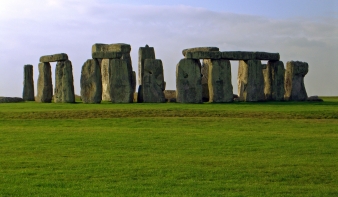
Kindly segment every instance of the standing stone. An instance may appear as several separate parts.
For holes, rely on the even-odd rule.
[[[285,71],[283,62],[281,61],[269,61],[264,70],[263,68],[264,81],[264,85],[265,85],[264,89],[265,99],[268,100],[279,101],[283,101],[285,92],[284,87],[284,75]]]
[[[263,101],[265,100],[264,91],[264,81],[262,69],[262,65],[260,60],[241,60],[239,61],[238,78],[238,86],[239,100],[242,101],[249,101],[247,102],[256,101]]]
[[[134,71],[132,71],[132,81],[133,93],[137,92],[136,91],[136,72]]]
[[[24,68],[24,81],[23,96],[23,100],[28,101],[33,101],[35,100],[34,93],[34,88],[33,71],[33,66],[31,65],[25,65]]]
[[[202,95],[201,74],[201,64],[199,60],[191,59],[181,59],[179,63],[177,64],[176,69],[176,94],[177,102],[184,103],[202,103]]]
[[[82,68],[81,75],[80,83],[81,89],[81,98],[84,104],[85,103],[101,103],[102,97],[102,84],[100,67],[99,62],[95,59],[88,59],[84,64]]]
[[[110,83],[109,68],[109,64],[110,60],[108,59],[102,59],[100,66],[101,64],[102,85],[102,100],[105,101],[111,101],[110,94]]]
[[[202,88],[202,101],[204,102],[208,102],[209,100],[209,88],[208,83],[209,71],[209,67],[208,60],[204,60],[202,63],[201,70],[202,80],[201,78]]]
[[[219,103],[232,102],[233,100],[233,88],[231,80],[231,65],[229,60],[222,59],[220,60],[204,60],[204,64],[207,64],[209,69],[208,85],[209,89],[209,102]]]
[[[61,61],[57,62],[55,72],[55,81],[54,98],[54,102],[59,103],[74,103],[75,101],[74,87],[73,80],[73,72],[72,65],[71,61],[67,60],[65,61]]]
[[[287,63],[285,75],[285,100],[292,101],[305,101],[307,98],[307,93],[305,88],[304,79],[305,76],[308,72],[308,63],[304,62],[296,61],[289,61]]]
[[[138,56],[139,54],[138,65],[139,82],[138,80],[139,85],[140,85],[144,84],[142,83],[144,70],[144,63],[145,59],[155,59],[155,52],[153,47],[149,47],[147,44],[145,47],[140,47],[139,49]]]
[[[109,68],[110,84],[110,93],[111,101],[114,103],[132,103],[134,94],[133,90],[132,77],[132,71],[131,67],[128,66],[128,61],[124,59],[110,59],[109,65],[110,69]]]
[[[163,92],[165,87],[163,72],[163,65],[161,60],[155,59],[146,59],[144,63],[144,68],[143,83],[142,87],[143,95],[143,102],[150,103],[161,103],[165,102],[165,97]]]
[[[51,67],[50,63],[46,62],[44,63],[39,63],[38,68],[39,66],[38,88],[37,86],[37,96],[36,101],[39,102],[45,103],[49,103],[52,101],[53,93],[53,89],[51,73]]]

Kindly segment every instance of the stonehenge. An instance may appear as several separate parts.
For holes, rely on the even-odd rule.
[[[84,104],[85,103],[101,103],[102,97],[102,86],[101,69],[99,63],[99,61],[95,59],[88,59],[84,64],[82,67],[80,83],[81,89],[81,98]]]
[[[23,100],[28,101],[35,101],[34,90],[33,70],[33,66],[31,65],[25,65],[24,68],[24,80],[23,85],[23,97],[22,95]]]
[[[138,53],[138,80],[133,68],[130,54],[132,46],[123,43],[109,44],[96,43],[92,47],[92,59],[87,60],[82,67],[80,83],[81,89],[81,98],[84,103],[101,103],[101,101],[108,101],[114,103],[131,103],[135,102],[154,103],[172,102],[185,103],[201,103],[205,102],[216,103],[223,103],[244,101],[245,102],[276,101],[318,101],[317,97],[308,97],[303,79],[308,72],[308,63],[298,61],[288,61],[285,68],[279,53],[274,53],[255,51],[220,51],[218,47],[199,47],[182,50],[183,57],[176,66],[176,90],[166,90],[166,85],[162,60],[156,59],[154,47],[140,47]],[[34,99],[33,65],[24,65],[23,100],[50,103],[53,99],[55,103],[74,103],[75,99],[72,62],[68,59],[68,55],[64,53],[42,56],[38,66],[39,72],[37,83],[37,94]],[[238,95],[234,96],[230,61],[238,61],[238,73],[237,77]],[[56,62],[54,96],[53,90],[51,66],[50,62]],[[268,63],[262,64],[262,60]]]
[[[304,62],[296,61],[289,61],[286,66],[285,77],[285,85],[284,83],[285,89],[285,100],[290,101],[305,101],[308,97],[307,98],[307,93],[305,88],[304,79],[305,76],[308,72],[308,63]]]

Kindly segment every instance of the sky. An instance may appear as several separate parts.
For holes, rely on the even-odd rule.
[[[17,0],[6,1],[2,0],[0,4],[0,96],[12,96],[21,97],[23,88],[23,66],[31,63],[34,67],[34,81],[36,87],[38,75],[38,65],[40,56],[61,53],[67,53],[73,65],[74,84],[76,94],[80,94],[80,82],[81,68],[86,60],[91,58],[91,46],[96,43],[126,43],[131,45],[132,49],[131,53],[134,72],[138,70],[138,48],[147,45],[155,48],[156,58],[162,60],[164,68],[164,76],[167,83],[166,89],[172,90],[176,89],[175,79],[176,65],[183,57],[182,50],[187,48],[209,46],[219,47],[221,51],[256,51],[279,52],[284,65],[289,61],[303,61],[309,63],[309,72],[305,77],[305,86],[309,95],[332,96],[338,96],[338,17],[338,0],[227,0],[172,0],[168,1],[150,0],[146,1],[138,0]],[[231,61],[233,91],[237,94],[237,77],[238,61]],[[54,79],[55,63],[52,63],[52,75]]]

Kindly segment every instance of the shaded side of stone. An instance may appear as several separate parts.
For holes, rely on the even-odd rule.
[[[112,52],[106,51],[108,52],[93,52],[92,54],[92,58],[95,59],[120,59],[122,57],[123,53],[119,52]]]
[[[108,59],[102,59],[101,63],[101,67],[102,83],[102,100],[105,101],[111,101],[110,94],[110,83],[109,68],[110,70],[109,64],[110,60]]]
[[[82,67],[80,83],[81,89],[81,98],[83,102],[84,103],[101,103],[102,97],[102,86],[101,71],[99,63],[96,59],[90,59],[86,61]]]
[[[248,61],[241,60],[240,62],[239,60],[238,79],[238,86],[239,100],[242,101],[254,102],[257,101],[263,101],[265,100],[264,91],[264,81],[262,69],[262,65],[260,60],[246,60]]]
[[[284,80],[285,72],[284,63],[281,61],[269,61],[267,65],[267,67],[270,67],[271,79],[271,99],[275,101],[283,101],[284,99],[285,90],[284,87]]]
[[[192,52],[187,52],[185,58],[190,59],[220,59],[222,56],[220,52],[214,51],[196,51]]]
[[[201,74],[201,64],[199,60],[191,59],[183,59],[177,64],[176,69],[176,94],[177,102],[184,103],[202,103],[202,95]]]
[[[0,97],[0,103],[13,103],[24,102],[25,100],[21,98],[17,97]]]
[[[132,81],[133,93],[137,92],[136,91],[136,72],[134,71],[132,71]]]
[[[23,91],[23,100],[28,101],[35,101],[34,88],[33,71],[33,66],[31,65],[25,65],[24,68],[24,74]]]
[[[142,88],[143,94],[143,102],[148,103],[161,103],[165,102],[165,97],[163,91],[165,84],[164,82],[163,67],[162,61],[158,59],[146,59],[144,63],[144,71]]]
[[[143,103],[143,90],[142,85],[139,85],[138,89],[137,100],[138,103]]]
[[[154,47],[150,47],[147,45],[144,47],[140,47],[138,53],[139,58],[138,59],[138,81],[139,85],[141,85],[143,84],[142,80],[143,82],[144,65],[144,61],[147,59],[155,59],[155,54]]]
[[[260,60],[273,60],[277,61],[281,58],[280,57],[279,53],[258,52],[242,51],[223,51],[225,52],[221,52],[221,55],[222,59],[235,60],[255,60],[253,59]]]
[[[37,89],[37,93],[36,102],[49,103],[52,101],[53,91],[52,79],[51,74],[51,67],[50,63],[46,62],[47,63],[39,63],[38,67],[39,69],[39,73]]]
[[[194,48],[184,49],[182,52],[183,56],[186,56],[187,52],[194,52],[199,51],[204,52],[215,51],[219,51],[219,48],[217,47],[198,47]]]
[[[304,62],[296,61],[288,61],[287,64],[285,74],[285,97],[284,95],[285,100],[290,101],[305,101],[307,98],[307,93],[305,88],[304,79],[305,76],[308,72],[308,63]]]
[[[109,62],[110,70],[109,68],[110,84],[110,93],[111,101],[114,103],[132,103],[133,101],[133,95],[132,76],[132,72],[131,67],[128,66],[128,62],[126,60],[122,59],[110,59],[110,64]]]
[[[61,54],[48,55],[40,57],[40,62],[46,63],[44,62],[51,62],[64,61],[68,60],[68,55],[64,53],[59,53]]]
[[[74,103],[75,101],[74,85],[73,78],[73,72],[72,65],[71,61],[68,60],[64,61],[57,62],[55,72],[55,81],[54,98],[54,102],[59,103]]]
[[[208,102],[209,100],[209,88],[208,84],[209,70],[209,60],[205,59],[206,60],[203,60],[201,67],[201,74],[202,80],[201,78],[202,88],[202,101],[204,102]]]
[[[208,84],[209,88],[209,102],[219,103],[232,102],[233,100],[233,88],[231,80],[231,65],[229,60],[226,60],[223,59],[219,60],[204,60],[205,64],[208,64],[209,70]]]

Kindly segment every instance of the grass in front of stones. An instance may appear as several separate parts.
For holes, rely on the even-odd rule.
[[[0,196],[338,196],[338,172],[338,98],[324,98],[325,102],[320,103],[286,102],[211,104],[194,105],[169,103],[165,104],[131,104],[127,105],[103,103],[99,105],[71,104],[44,104],[31,102],[14,104],[0,104]]]

